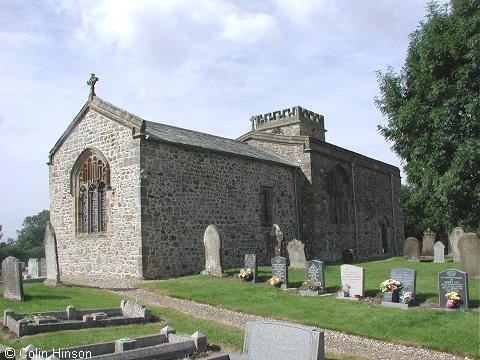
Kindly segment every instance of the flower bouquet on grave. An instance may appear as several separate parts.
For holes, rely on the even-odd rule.
[[[270,278],[267,282],[268,284],[272,286],[277,286],[278,288],[281,284],[281,283],[280,279],[276,277],[274,277]]]
[[[315,282],[310,279],[306,279],[302,284],[300,288],[302,290],[319,291],[323,290],[323,287],[321,282]]]
[[[404,304],[409,304],[407,305],[413,304],[414,300],[414,297],[412,292],[404,292],[400,298],[401,302]]]
[[[244,269],[243,268],[240,270],[239,277],[242,281],[249,280],[253,277],[253,273],[251,269],[250,268]]]
[[[452,291],[447,293],[446,292],[445,296],[447,299],[446,307],[447,309],[451,309],[458,308],[460,304],[461,298],[460,296],[457,292],[453,291]]]
[[[392,279],[389,279],[381,283],[380,288],[382,292],[384,292],[399,293],[402,288],[403,288],[403,284],[400,282],[396,280]]]

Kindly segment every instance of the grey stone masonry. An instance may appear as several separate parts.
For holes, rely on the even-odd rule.
[[[161,279],[196,274],[205,269],[204,231],[209,224],[215,224],[221,239],[220,256],[222,268],[241,267],[244,254],[256,254],[260,264],[267,264],[274,255],[286,256],[285,239],[299,239],[305,244],[305,257],[329,261],[339,261],[344,249],[353,249],[355,260],[372,259],[401,253],[404,240],[400,175],[398,168],[325,142],[325,129],[323,116],[297,106],[252,118],[253,131],[235,140],[220,137],[145,120],[99,98],[93,93],[53,147],[49,156],[50,220],[55,231],[59,274],[68,276],[78,274],[129,276],[150,279]],[[282,230],[281,242],[274,242],[270,235],[275,223]]]
[[[243,354],[229,354],[231,360],[243,359],[250,360],[290,360],[294,359],[311,360],[322,360],[325,358],[324,343],[324,333],[318,329],[301,325],[281,322],[261,321],[247,323],[244,342]]]
[[[3,294],[4,298],[9,300],[24,301],[23,280],[21,270],[21,265],[19,260],[14,257],[10,256],[2,260],[2,270],[3,290]]]
[[[44,245],[46,258],[46,279],[44,283],[49,286],[56,286],[61,285],[58,259],[57,244],[54,228],[49,220],[46,226],[44,237]]]

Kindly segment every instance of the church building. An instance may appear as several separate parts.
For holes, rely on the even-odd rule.
[[[161,279],[200,273],[205,265],[204,231],[211,224],[215,225],[221,237],[221,262],[223,268],[243,266],[244,254],[255,253],[263,264],[268,264],[273,256],[276,240],[272,229],[279,227],[283,233],[282,256],[288,257],[285,245],[294,238],[304,242],[307,260],[342,261],[342,254],[349,253],[357,260],[375,259],[401,253],[404,237],[400,177],[398,168],[325,142],[324,117],[298,106],[292,108],[251,117],[252,130],[235,140],[219,137],[145,120],[99,98],[94,93],[95,78],[92,74],[90,98],[51,150],[49,157],[50,215],[57,239],[59,267],[62,274],[79,274],[131,276],[149,279]]]

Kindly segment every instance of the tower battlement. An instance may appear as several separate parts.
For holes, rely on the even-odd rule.
[[[298,106],[294,106],[294,107],[254,116],[250,118],[252,125],[252,131],[264,131],[278,134],[311,136],[324,141],[325,137],[324,116]]]

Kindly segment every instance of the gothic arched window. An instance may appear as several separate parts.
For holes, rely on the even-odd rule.
[[[108,164],[105,158],[95,150],[87,149],[80,156],[73,168],[71,180],[72,182],[72,193],[76,198],[76,228],[78,234],[97,233],[107,231],[107,190],[109,186],[109,169]]]
[[[334,224],[345,224],[348,222],[349,194],[349,182],[346,173],[340,165],[336,165],[335,168],[330,171],[327,176],[327,190],[329,205],[330,221]]]

